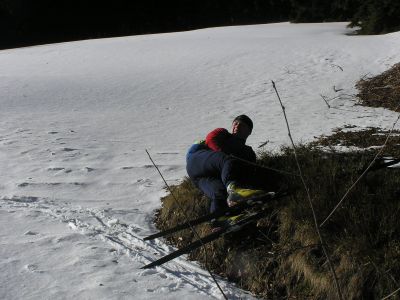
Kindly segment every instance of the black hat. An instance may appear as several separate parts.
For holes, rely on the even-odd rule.
[[[253,123],[251,119],[246,115],[242,114],[244,115],[240,115],[236,117],[233,121],[233,122],[235,121],[239,121],[244,123],[249,126],[249,127],[252,131],[253,127]]]

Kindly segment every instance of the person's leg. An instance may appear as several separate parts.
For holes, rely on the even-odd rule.
[[[280,173],[276,171],[264,168],[243,163],[242,164],[239,181],[243,186],[247,186],[253,188],[260,189],[268,191],[277,191],[287,187],[287,178]]]
[[[203,177],[198,179],[195,183],[197,187],[201,189],[206,196],[211,200],[210,212],[212,213],[221,210],[225,209],[228,207],[226,199],[227,199],[227,192],[225,186],[220,179],[207,177]]]
[[[189,176],[196,185],[199,188],[211,199],[212,203],[211,211],[215,211],[226,204],[227,198],[230,206],[246,198],[254,196],[259,196],[267,191],[275,191],[279,190],[279,186],[276,181],[278,174],[275,172],[239,161],[221,152],[217,152],[210,150],[199,150],[190,154],[187,160],[187,171]]]
[[[275,171],[245,163],[230,156],[222,152],[217,152],[210,150],[200,150],[190,155],[187,165],[187,170],[189,177],[194,178],[209,177],[220,178],[224,185],[227,187],[230,182],[234,182],[240,186],[250,188],[260,189],[270,191],[276,191],[281,189],[285,184],[285,177],[281,174]]]
[[[232,176],[234,167],[233,164],[233,159],[221,152],[217,152],[210,150],[199,150],[187,156],[187,173],[194,183],[211,201],[211,213],[227,207],[227,191],[226,187],[230,180],[233,180]]]

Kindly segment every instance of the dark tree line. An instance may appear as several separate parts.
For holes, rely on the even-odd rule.
[[[107,2],[88,0],[0,0],[0,48],[91,38],[152,33],[187,30],[213,26],[239,25],[285,21],[302,22],[351,21],[353,25],[361,25],[361,33],[378,33],[399,30],[400,18],[400,0],[334,0],[330,1],[316,0],[173,0],[166,1],[158,0],[137,1],[133,0],[115,0]]]
[[[355,13],[352,19],[352,25],[359,25],[361,28],[360,32],[366,34],[375,34],[392,32],[400,30],[400,1],[390,0],[364,0]]]
[[[333,1],[311,0],[291,0],[291,4],[292,8],[290,17],[292,21],[297,22],[315,22],[338,21],[346,21],[351,20],[354,14],[358,9],[362,0],[339,0]]]

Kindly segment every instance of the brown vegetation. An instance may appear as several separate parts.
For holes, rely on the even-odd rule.
[[[313,146],[319,146],[328,147],[331,151],[335,151],[333,146],[354,147],[361,149],[373,148],[380,148],[384,143],[390,131],[372,127],[367,129],[356,131],[350,131],[340,128],[336,129],[332,135],[326,136],[324,135],[320,137],[309,145]],[[400,131],[395,130],[390,134],[389,142],[384,149],[382,155],[399,157],[400,155],[400,135]]]
[[[383,107],[388,109],[395,110],[399,107],[400,103],[400,62],[392,67],[388,70],[377,76],[371,78],[365,79],[360,80],[356,85],[360,92],[357,96],[358,96],[362,105],[374,107]]]
[[[337,294],[333,279],[313,224],[313,218],[306,199],[306,194],[297,176],[291,176],[290,181],[294,191],[289,197],[268,203],[269,215],[244,231],[233,233],[191,253],[190,258],[204,263],[207,255],[212,271],[235,282],[241,287],[267,299],[337,299]],[[351,192],[341,206],[321,229],[322,234],[332,260],[345,299],[379,299],[398,289],[400,282],[400,224],[398,220],[400,209],[399,168],[383,168],[368,173]],[[313,143],[298,148],[298,158],[309,189],[319,222],[325,219],[348,189],[359,176],[385,142],[388,131],[372,128],[360,131],[349,131],[354,128],[337,129],[331,136],[323,136]],[[158,228],[165,229],[208,212],[209,202],[186,178],[183,183],[172,188],[176,199],[170,195],[161,200],[163,204],[156,218]],[[374,78],[360,81],[357,85],[360,91],[361,104],[395,109],[399,103],[400,68],[398,64],[394,68]],[[298,171],[291,148],[284,148],[279,154],[263,153],[259,160],[260,164],[294,174]],[[383,152],[382,156],[400,156],[400,131],[394,131]],[[196,239],[189,229],[170,236],[169,241],[180,248]],[[200,236],[210,233],[209,226],[205,224],[197,227]],[[356,147],[352,152],[338,152],[334,146]],[[181,212],[175,201],[179,201],[186,211]],[[384,161],[382,157],[376,163]]]
[[[311,213],[303,191],[297,178],[292,178],[292,186],[299,188],[289,197],[268,203],[270,214],[259,222],[241,232],[235,233],[207,245],[208,255],[203,248],[191,253],[190,258],[204,263],[207,255],[213,271],[235,282],[240,286],[266,298],[292,298],[335,299],[336,293],[328,267],[313,226]],[[400,233],[400,226],[397,221],[400,204],[398,200],[398,182],[400,178],[400,172],[393,169],[382,169],[369,174],[351,194],[348,199],[322,230],[330,252],[346,299],[356,299],[364,297],[381,297],[395,289],[400,276],[399,242],[397,238]],[[327,215],[359,173],[372,158],[372,152],[363,152],[340,154],[327,152],[303,146],[299,151],[299,156],[320,222]],[[185,206],[185,213],[181,213],[171,194],[163,199],[163,206],[157,217],[157,224],[160,229],[168,228],[184,221],[187,215],[193,218],[208,212],[208,200],[200,194],[187,178],[182,184],[172,189],[178,201]],[[264,164],[290,172],[296,172],[296,165],[290,149],[284,149],[280,155],[264,154],[260,161]],[[169,241],[179,246],[185,245],[196,239],[189,229],[170,236]],[[210,232],[209,226],[205,224],[196,228],[201,236]]]

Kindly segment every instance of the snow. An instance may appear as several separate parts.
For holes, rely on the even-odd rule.
[[[384,109],[354,106],[355,83],[362,77],[378,74],[400,60],[400,32],[378,36],[352,36],[344,23],[304,24],[280,23],[276,24],[214,28],[185,32],[82,41],[0,51],[0,299],[46,299],[61,298],[100,299],[207,299],[222,298],[206,271],[182,257],[154,270],[139,270],[143,265],[174,250],[162,240],[143,242],[142,237],[157,231],[152,222],[155,209],[160,207],[160,199],[166,192],[162,181],[146,154],[147,149],[170,184],[178,183],[185,175],[185,152],[192,142],[216,127],[229,127],[234,116],[245,113],[253,119],[255,127],[247,143],[255,148],[269,140],[263,149],[278,150],[280,146],[289,142],[281,109],[270,81],[275,81],[285,106],[294,139],[298,142],[307,142],[322,134],[329,134],[334,128],[350,124],[362,128],[370,125],[389,129],[397,117],[395,113]],[[231,299],[252,299],[250,295],[219,278],[220,284]],[[328,108],[321,95],[327,98],[332,108]]]

